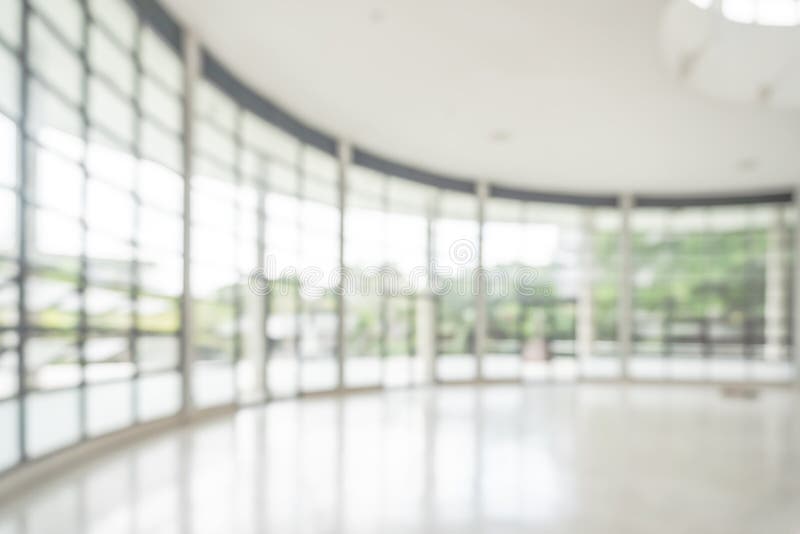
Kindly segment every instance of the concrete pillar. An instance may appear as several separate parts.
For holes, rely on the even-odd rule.
[[[192,343],[193,336],[191,265],[192,261],[191,232],[192,207],[191,198],[191,185],[193,170],[194,112],[194,96],[196,84],[200,74],[201,63],[200,47],[196,37],[187,30],[184,34],[183,46],[185,67],[184,76],[184,93],[183,124],[184,140],[182,158],[184,175],[183,212],[184,229],[183,234],[183,250],[184,254],[183,271],[183,297],[181,305],[182,317],[181,351],[182,399],[182,416],[189,417],[194,412],[193,393],[193,365],[194,355]]]
[[[265,399],[267,395],[267,385],[268,353],[266,331],[266,325],[268,316],[267,307],[267,297],[251,290],[246,293],[245,303],[246,315],[252,324],[248,331],[251,337],[248,343],[252,357],[254,361],[253,371],[255,375],[255,386],[260,399]],[[266,192],[265,188],[259,186],[257,204],[257,270],[266,278],[266,217],[265,198]],[[266,179],[268,172],[266,161],[261,161],[261,175]]]
[[[339,222],[339,245],[338,249],[339,255],[339,267],[340,277],[338,285],[337,312],[338,316],[337,339],[337,389],[342,392],[345,388],[345,381],[346,307],[346,299],[344,293],[346,289],[345,276],[346,265],[345,260],[345,227],[347,179],[352,158],[352,147],[348,141],[340,140],[338,144],[339,190],[339,196],[338,200],[340,217]]]

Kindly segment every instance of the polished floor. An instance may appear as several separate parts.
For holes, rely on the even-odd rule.
[[[500,386],[460,386],[278,402],[152,438],[79,467],[0,505],[0,534],[139,533],[484,533],[748,533],[800,533],[800,397],[790,389],[766,389],[755,399],[729,397],[712,387],[580,385]]]

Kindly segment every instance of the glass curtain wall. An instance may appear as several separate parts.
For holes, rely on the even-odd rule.
[[[670,208],[638,208],[633,215],[633,257],[635,269],[634,316],[634,357],[631,370],[635,378],[689,380],[766,380],[785,379],[791,376],[790,329],[791,229],[787,206],[779,204],[761,205]]]
[[[477,283],[475,274],[479,263],[478,245],[479,241],[478,202],[476,195],[449,191],[439,191],[433,230],[433,262],[432,285],[436,300],[437,332],[435,378],[441,381],[469,381],[477,378],[477,363],[475,357],[475,308]]]
[[[534,247],[526,242],[523,202],[501,199],[489,199],[484,214],[485,219],[483,231],[483,264],[488,273],[486,286],[487,336],[483,368],[483,377],[489,379],[520,379],[522,371],[522,358],[527,343],[526,334],[527,323],[525,298],[536,294],[536,270],[530,267],[528,259]],[[530,281],[523,278],[526,268],[530,271]]]
[[[22,0],[7,3],[5,15],[0,21],[0,472],[18,463],[22,457],[20,427],[21,388],[18,350],[21,344],[19,278],[22,228],[20,215],[21,201],[20,190],[22,185],[20,160],[23,139],[21,130],[22,108],[21,87],[23,82],[20,58],[22,45]]]
[[[306,145],[302,154],[302,191],[300,203],[300,259],[300,328],[301,392],[331,391],[338,386],[337,354],[339,317],[338,312],[339,257],[340,227],[339,192],[339,170],[337,158]]]
[[[265,201],[265,244],[266,248],[265,271],[271,291],[267,297],[268,316],[266,325],[267,373],[267,385],[269,396],[276,398],[292,396],[300,391],[300,380],[298,358],[300,343],[300,294],[297,267],[300,255],[300,195],[299,160],[301,147],[298,141],[276,130],[264,128],[264,138],[272,141],[277,150],[268,161],[268,188]]]
[[[591,311],[592,341],[590,356],[592,369],[588,373],[607,377],[619,375],[620,367],[614,360],[618,358],[617,339],[617,321],[618,297],[620,281],[619,272],[621,266],[620,257],[620,240],[621,218],[616,208],[594,208],[587,213],[584,223],[588,237],[588,257],[585,264],[590,272],[592,299]]]
[[[191,197],[192,209],[192,273],[193,401],[198,408],[232,403],[236,396],[235,366],[241,356],[242,348],[241,326],[242,322],[241,289],[248,267],[244,261],[250,251],[255,251],[257,243],[242,243],[243,234],[239,219],[240,213],[245,213],[239,157],[239,131],[241,116],[238,106],[209,82],[202,80],[197,85],[196,96]]]
[[[389,387],[407,386],[421,381],[424,371],[421,360],[417,357],[417,309],[421,291],[427,288],[428,256],[428,221],[435,190],[427,186],[370,171],[354,165],[348,177],[345,218],[345,255],[347,272],[345,301],[346,346],[345,385],[349,387],[363,387],[383,385]]]
[[[581,225],[583,210],[579,207],[489,198],[485,212],[484,235],[484,266],[487,271],[487,345],[483,368],[484,379],[512,379],[573,378],[576,372],[577,307],[581,296],[582,269],[580,263],[581,246],[585,243],[586,234]]]
[[[337,158],[305,144],[254,116],[252,129],[264,158],[267,180],[264,201],[264,270],[269,286],[269,292],[265,299],[266,315],[267,390],[271,397],[286,397],[298,394],[334,390],[338,385],[337,353],[338,345],[338,296],[335,291],[339,283],[339,172]]]
[[[145,24],[128,2],[110,0],[83,2],[72,0],[5,1],[0,29],[0,199],[3,222],[0,234],[0,431],[0,470],[26,458],[36,458],[79,441],[141,422],[174,414],[181,406],[181,382],[179,374],[180,302],[182,291],[183,181],[181,177],[183,72],[180,55]]]
[[[433,188],[396,178],[390,177],[387,184],[385,241],[386,245],[385,263],[389,277],[384,280],[385,331],[386,355],[383,378],[385,387],[396,387],[422,383],[424,377],[424,363],[419,356],[417,338],[418,308],[422,292],[427,290],[427,272],[429,261],[428,222],[435,192]]]
[[[382,282],[387,253],[386,233],[388,224],[385,210],[387,189],[385,176],[360,167],[351,166],[346,184],[345,221],[345,265],[347,275],[345,289],[345,361],[344,374],[346,387],[373,387],[382,384],[382,360],[386,355],[386,332],[387,312],[386,301],[382,297],[383,291]]]
[[[0,471],[90,438],[177,413],[182,407],[181,351],[191,349],[192,401],[201,408],[336,389],[340,304],[344,303],[344,387],[410,386],[430,373],[443,383],[487,379],[558,379],[619,376],[617,334],[621,220],[619,210],[490,198],[484,208],[484,267],[508,274],[530,268],[533,276],[499,294],[488,280],[486,354],[481,378],[475,362],[479,208],[476,194],[429,187],[354,165],[348,170],[345,211],[339,204],[340,178],[336,157],[304,143],[315,134],[280,111],[241,96],[207,69],[194,86],[191,221],[184,221],[184,70],[178,29],[167,18],[152,26],[147,18],[157,5],[138,11],[134,0],[5,0],[0,25]],[[791,301],[794,208],[786,203],[635,208],[633,212],[634,352],[629,370],[634,379],[788,382],[792,377]],[[183,286],[185,222],[192,235],[191,294]],[[190,347],[181,347],[183,298],[191,305]],[[341,242],[345,250],[345,296],[338,296]],[[266,276],[253,286],[253,273],[262,267]],[[436,359],[423,369],[420,352]]]

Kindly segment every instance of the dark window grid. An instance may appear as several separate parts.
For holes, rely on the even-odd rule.
[[[168,333],[162,332],[145,332],[137,330],[137,308],[136,303],[139,291],[137,286],[138,276],[137,254],[135,252],[131,265],[131,278],[133,282],[130,288],[132,322],[133,328],[128,332],[131,349],[130,353],[135,367],[134,380],[140,372],[136,363],[136,352],[135,348],[136,336],[140,334],[153,335],[163,335]],[[83,104],[79,106],[82,117],[84,144],[88,139],[89,128],[97,127],[90,123],[86,108],[88,79],[91,74],[85,47],[78,51],[84,66],[83,81]],[[142,116],[141,110],[137,104],[136,98],[132,101],[127,97],[125,101],[131,103],[136,118],[135,123],[134,142],[132,147],[127,143],[118,143],[128,148],[128,152],[140,161],[141,157],[138,148],[138,139],[140,135]],[[87,262],[85,246],[86,233],[85,208],[85,186],[84,184],[83,217],[84,236],[81,257],[81,273],[78,291],[83,294],[87,286]],[[87,325],[85,296],[82,296],[81,315],[79,334],[79,345],[81,345],[81,364],[85,369],[86,363],[84,349],[85,340],[90,330]],[[133,198],[135,220],[133,221],[134,235],[130,241],[134,251],[138,250],[138,245],[136,233],[139,227],[138,214],[140,202],[138,196],[134,191]],[[59,91],[44,80],[40,80],[45,87],[67,104],[72,104]],[[140,91],[141,83],[141,66],[136,62],[137,67],[135,76],[136,92]],[[101,81],[110,87],[112,91],[121,92],[117,86],[101,76]],[[84,10],[84,39],[88,41],[88,18]],[[56,37],[63,41],[63,36],[55,30],[49,20],[44,20]],[[83,169],[85,182],[89,179],[85,161],[78,163]],[[82,416],[82,434],[85,438],[86,433],[85,424],[85,416]],[[137,31],[137,47],[141,33],[141,20]],[[85,387],[85,370],[82,374],[82,382],[81,387]],[[155,120],[155,127],[164,129],[162,124]],[[113,139],[115,135],[111,132],[102,132]],[[99,333],[94,328],[91,333]],[[97,130],[105,130],[100,126]],[[180,334],[179,331],[172,334]]]
[[[163,80],[159,73],[142,64],[141,53],[141,36],[146,26],[142,19],[141,15],[134,10],[133,16],[136,20],[135,40],[133,49],[129,48],[111,29],[107,27],[104,21],[91,13],[90,9],[87,14],[90,25],[98,29],[121,53],[130,56],[141,76],[145,77],[156,85],[163,91],[181,101],[183,97],[183,93],[177,93],[170,84]],[[155,39],[162,39],[154,32]],[[182,59],[178,58],[181,63]]]
[[[31,2],[27,2],[28,13],[45,26],[49,32],[59,43],[63,47],[77,57],[81,56],[83,52],[82,48],[86,44],[85,35],[82,36],[82,43],[79,47],[72,43],[72,42],[52,20],[48,14],[43,12]],[[85,10],[82,24],[85,28],[87,21]],[[75,5],[76,9],[82,9],[83,5],[76,2]]]
[[[144,202],[134,188],[126,188],[99,174],[90,172],[88,177],[90,181],[102,182],[106,186],[119,192],[130,196],[137,207],[144,207],[160,214],[180,219],[183,213],[167,209],[161,206]],[[78,221],[74,215],[56,206],[49,206],[38,202],[35,197],[35,192],[28,192],[28,205],[33,208],[46,211],[68,219]],[[68,164],[78,167],[80,163],[51,148],[40,143],[35,139],[30,142],[36,147],[37,151],[44,151]],[[101,228],[91,228],[93,233],[101,236],[116,239],[127,244],[130,240],[120,236],[106,232]],[[1,185],[0,189],[5,189]]]
[[[182,143],[183,136],[166,125],[161,120],[142,110],[138,102],[138,95],[133,97],[125,96],[118,87],[106,82],[101,76],[93,75],[96,79],[110,88],[118,96],[130,104],[136,118],[134,122],[140,122],[145,121],[167,136],[171,137],[177,141]],[[61,104],[70,109],[80,111],[83,106],[75,102],[60,89],[54,85],[34,68],[30,68],[30,76],[52,96],[56,98]],[[124,139],[117,133],[100,123],[90,122],[90,129],[96,131],[109,138],[114,144],[130,153],[137,151],[136,143]],[[141,86],[139,81],[136,86]]]

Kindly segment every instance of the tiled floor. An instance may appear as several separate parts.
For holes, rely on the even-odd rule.
[[[141,442],[83,466],[0,506],[0,534],[87,533],[349,533],[483,532],[609,533],[800,534],[800,396],[788,389],[766,389],[757,399],[725,398],[715,388],[599,385],[506,386],[451,386],[435,390],[405,391],[279,402]]]

